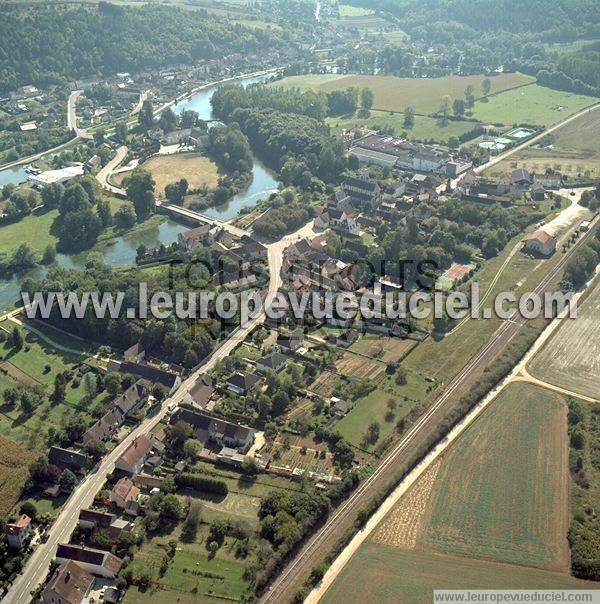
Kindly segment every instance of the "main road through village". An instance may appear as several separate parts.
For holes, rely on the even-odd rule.
[[[395,468],[402,464],[422,439],[422,434],[439,424],[448,405],[520,331],[526,322],[522,319],[517,318],[502,323],[489,341],[471,360],[448,386],[441,396],[381,462],[378,467],[339,508],[334,511],[328,520],[304,546],[278,577],[271,588],[262,598],[263,602],[283,602],[290,598],[297,583],[328,548],[334,545],[338,535],[338,529],[368,503],[376,491],[387,484]],[[147,418],[102,460],[97,467],[82,480],[71,495],[48,532],[47,541],[37,546],[20,574],[10,588],[3,601],[9,604],[21,604],[30,600],[30,592],[42,583],[47,575],[58,544],[68,540],[77,523],[79,510],[90,506],[95,496],[114,469],[116,460],[136,438],[151,431],[165,416],[167,412],[167,400],[157,413]],[[210,370],[217,361],[228,356],[266,317],[263,313],[232,333],[212,354],[207,361],[188,377],[168,401],[179,403],[200,375]],[[310,224],[268,246],[268,259],[270,275],[269,293],[277,291],[281,284],[281,263],[284,250],[294,242],[313,233]],[[596,229],[594,228],[578,241],[563,257],[534,291],[541,294],[556,279],[568,258]],[[495,159],[489,163],[496,163],[539,139],[540,135]],[[575,115],[549,130],[545,133],[573,120]],[[597,109],[597,105],[578,114]]]

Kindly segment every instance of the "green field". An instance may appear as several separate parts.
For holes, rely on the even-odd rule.
[[[321,600],[322,604],[336,604],[340,602],[401,602],[405,604],[431,604],[434,589],[589,589],[599,585],[575,579],[569,575],[542,570],[429,552],[413,551],[367,542],[356,553]]]
[[[474,117],[486,123],[510,125],[517,124],[527,124],[547,126],[557,123],[586,107],[596,103],[597,99],[587,96],[555,90],[535,84],[490,96],[486,102],[477,101],[473,111]]]
[[[418,539],[418,547],[478,558],[492,559],[501,562],[565,571],[569,564],[569,552],[566,536],[569,519],[566,407],[561,396],[524,383],[516,383],[508,387],[472,426],[468,428],[443,459],[428,506],[427,519]]]
[[[378,387],[366,396],[358,400],[350,412],[335,425],[335,429],[351,444],[369,451],[373,450],[386,438],[394,433],[395,427],[398,421],[403,418],[421,401],[425,398],[428,383],[416,373],[409,373],[407,377],[407,384],[400,386],[395,384],[393,377],[383,376],[377,381]],[[368,426],[373,422],[378,422],[380,426],[380,435],[377,443],[365,444],[362,440]],[[386,419],[388,411],[388,403],[392,399],[397,405],[392,415]]]
[[[427,114],[438,111],[442,96],[448,95],[452,98],[464,98],[464,90],[469,84],[474,87],[476,95],[480,93],[481,85],[486,76],[449,76],[438,78],[401,78],[393,76],[380,76],[328,74],[326,75],[306,75],[289,77],[277,82],[277,86],[322,90],[327,92],[352,86],[369,87],[373,90],[375,96],[373,109],[387,111],[403,111],[407,105],[412,106],[418,114]],[[508,73],[491,77],[492,85],[491,94],[504,90],[533,83],[535,78],[518,73]]]
[[[132,586],[127,592],[124,599],[125,604],[152,602],[156,603],[169,602],[197,603],[202,602],[216,602],[223,599],[240,601],[249,587],[243,577],[244,560],[235,558],[236,539],[230,538],[226,539],[214,558],[210,559],[206,547],[208,528],[201,524],[194,543],[185,543],[179,540],[179,529],[147,540],[136,554],[131,566],[135,577],[145,571],[150,573],[152,584],[148,590],[142,591]],[[167,543],[173,539],[178,539],[177,551],[164,576],[159,574],[160,565],[167,550]]]
[[[340,4],[338,8],[339,8],[339,13],[341,17],[357,17],[369,15],[373,14],[372,10],[359,7],[352,6],[350,5]]]
[[[0,227],[0,253],[4,252],[10,255],[18,245],[25,243],[29,245],[36,251],[41,254],[49,244],[56,244],[58,238],[50,233],[53,222],[58,215],[58,209],[40,214],[34,214],[27,216],[18,222],[8,225]]]
[[[44,403],[29,416],[23,416],[18,407],[14,410],[4,405],[0,407],[0,434],[6,436],[19,443],[25,444],[30,448],[42,448],[48,428],[59,428],[69,416],[77,411],[85,411],[103,396],[101,395],[94,401],[84,403],[85,393],[83,378],[77,387],[73,387],[74,382],[69,383],[66,392],[66,401],[62,404],[54,405],[49,401]],[[56,374],[73,368],[86,358],[65,353],[39,340],[35,335],[28,333],[26,337],[26,343],[23,349],[15,353],[6,342],[0,346],[0,357],[11,366],[10,371],[23,373],[13,379],[0,372],[0,395],[8,386],[16,386],[20,380],[22,384],[39,384],[45,388],[47,395],[51,394]],[[3,323],[4,327],[12,329],[13,323]],[[4,371],[8,371],[10,367],[4,366]],[[46,372],[46,364],[51,368]]]
[[[458,137],[476,127],[476,123],[465,121],[446,121],[448,122],[425,116],[415,116],[414,125],[409,130],[404,127],[404,115],[400,113],[393,113],[381,111],[371,111],[371,115],[366,118],[357,117],[345,118],[328,118],[327,122],[331,127],[333,132],[360,127],[365,127],[376,130],[388,129],[392,128],[395,134],[399,135],[405,133],[410,140],[433,141],[444,144],[452,137]]]

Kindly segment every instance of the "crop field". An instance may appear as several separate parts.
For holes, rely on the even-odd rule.
[[[440,460],[436,460],[426,471],[395,507],[392,513],[379,525],[372,538],[375,543],[386,545],[391,545],[408,549],[414,549],[417,544],[417,540],[422,528],[431,495],[440,466]]]
[[[286,447],[279,440],[269,448],[272,459],[271,465],[288,469],[300,468],[306,471],[311,471],[320,473],[333,474],[333,457],[331,453],[308,447],[304,448],[296,444],[291,444]]]
[[[359,548],[326,593],[322,602],[359,601],[399,601],[413,603],[431,601],[433,589],[509,589],[591,588],[592,584],[573,579],[568,573],[569,551],[566,537],[569,520],[569,487],[566,406],[562,397],[531,385],[518,383],[509,386],[440,459],[433,463]]]
[[[190,189],[195,189],[205,185],[210,188],[216,187],[218,180],[218,172],[216,164],[206,157],[199,153],[181,153],[181,154],[153,156],[141,166],[151,172],[152,176],[156,183],[156,192],[159,197],[164,197],[164,186],[184,178],[188,181]],[[122,173],[114,176],[111,180],[117,185],[121,185],[128,173]]]
[[[567,574],[520,566],[417,550],[408,550],[397,547],[368,542],[363,544],[345,567],[321,600],[322,604],[336,604],[340,602],[402,602],[406,604],[420,604],[433,601],[433,589],[591,589],[599,584],[575,579]]]
[[[336,371],[340,374],[349,377],[362,379],[367,378],[375,380],[385,371],[385,364],[379,361],[371,360],[351,352],[345,352],[335,364]]]
[[[321,90],[328,92],[353,86],[370,87],[375,95],[373,109],[385,111],[403,111],[407,105],[412,106],[419,115],[438,111],[442,96],[449,95],[453,98],[463,98],[465,88],[469,85],[473,86],[477,94],[480,90],[484,76],[449,76],[438,78],[401,78],[393,76],[380,76],[328,74],[320,75],[292,76],[277,82],[277,86],[294,87]],[[492,83],[491,94],[511,88],[533,83],[536,79],[519,73],[499,74],[491,78]],[[568,93],[556,93],[565,95]]]
[[[29,475],[28,467],[34,460],[37,456],[37,453],[30,451],[15,443],[0,436],[0,518],[4,518],[18,501],[21,495],[22,490]]]
[[[467,556],[490,559],[502,562],[566,571],[569,565],[569,551],[566,537],[569,520],[569,492],[567,427],[565,401],[558,395],[530,385],[518,383],[510,386],[460,438],[444,458],[434,486],[426,521],[417,542],[419,547]]]
[[[321,397],[326,398],[330,397],[335,389],[340,383],[339,377],[335,374],[327,371],[323,371],[318,376],[314,383],[312,384],[310,389]]]
[[[493,166],[486,174],[495,175],[520,167],[536,173],[544,172],[549,168],[570,176],[584,175],[588,173],[593,176],[600,176],[600,110],[594,110],[584,114],[565,126],[548,135],[538,144],[518,152],[508,159]]]
[[[595,98],[563,91],[559,91],[535,84],[490,96],[485,103],[480,100],[476,102],[473,112],[473,116],[485,123],[510,125],[517,124],[531,124],[543,126],[549,126],[561,121],[583,109],[597,102]],[[492,91],[497,92],[493,86]]]
[[[348,118],[328,118],[327,122],[334,132],[361,127],[365,127],[376,130],[391,129],[398,135],[405,133],[410,140],[433,141],[445,145],[451,137],[458,137],[467,132],[471,131],[477,124],[469,121],[458,121],[450,120],[446,122],[430,117],[419,115],[415,116],[413,126],[409,129],[404,128],[404,114],[399,112],[379,111],[371,111],[370,116],[365,118],[356,116]]]
[[[578,315],[576,320],[565,319],[552,337],[530,363],[530,371],[535,377],[575,392],[600,399],[600,333],[598,329],[598,318],[600,311],[600,282],[594,288],[578,309]]]
[[[373,14],[373,11],[369,9],[343,4],[341,4],[338,6],[340,17],[353,17],[364,16]]]
[[[376,337],[371,334],[363,334],[356,342],[352,344],[349,350],[361,354],[380,360],[385,363],[394,362],[402,358],[412,350],[417,344],[416,340],[394,338],[396,337],[380,336]]]

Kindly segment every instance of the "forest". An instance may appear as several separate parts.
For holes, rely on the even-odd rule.
[[[182,63],[189,64],[200,59],[213,59],[237,52],[245,54],[279,46],[281,42],[278,34],[257,29],[250,29],[218,19],[212,14],[209,20],[206,11],[187,11],[171,7],[146,5],[131,8],[100,2],[96,5],[68,7],[46,4],[26,11],[18,5],[3,6],[0,24],[0,92],[4,93],[24,84],[47,85],[95,75],[107,75],[123,71],[133,71]]]

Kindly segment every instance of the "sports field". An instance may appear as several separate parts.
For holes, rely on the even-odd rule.
[[[578,580],[566,574],[519,566],[429,552],[410,550],[368,542],[359,549],[321,600],[321,604],[336,604],[340,602],[378,602],[382,603],[399,602],[403,604],[420,604],[431,603],[434,589],[584,589],[598,588],[598,584]]]
[[[531,374],[538,378],[574,392],[600,399],[600,333],[598,329],[598,318],[600,310],[600,284],[597,284],[578,309],[577,320],[565,320],[550,340],[531,362],[529,368]]]
[[[458,137],[476,127],[476,123],[465,121],[446,121],[448,122],[425,116],[415,116],[413,126],[407,129],[404,125],[404,113],[391,113],[387,111],[371,111],[370,117],[363,118],[356,116],[349,118],[328,118],[327,122],[334,132],[359,127],[365,127],[377,130],[386,130],[393,129],[394,133],[399,135],[405,132],[407,137],[412,140],[428,141],[432,140],[445,145],[451,137]]]
[[[544,172],[550,168],[564,174],[572,176],[589,174],[596,177],[600,175],[600,110],[597,109],[584,114],[563,127],[546,136],[540,143],[519,152],[508,159],[492,167],[485,173],[494,176],[520,166],[535,173]]]
[[[403,111],[407,105],[412,106],[419,115],[438,111],[442,96],[448,95],[452,98],[464,98],[464,91],[467,86],[472,85],[476,95],[480,94],[482,82],[486,76],[449,76],[438,78],[401,78],[393,76],[382,76],[327,74],[325,75],[312,75],[292,76],[277,82],[277,86],[330,91],[354,86],[371,88],[375,95],[373,109],[387,111]],[[506,73],[490,78],[492,83],[491,94],[504,90],[533,83],[536,78],[518,73]]]
[[[216,187],[218,180],[218,172],[216,164],[206,157],[199,153],[183,153],[179,154],[154,156],[144,163],[142,167],[150,172],[156,184],[156,193],[158,197],[164,197],[164,189],[166,185],[178,181],[183,178],[187,179],[190,189],[195,189],[205,185],[210,188]],[[122,173],[114,176],[111,180],[117,186],[123,182],[128,173]]]

